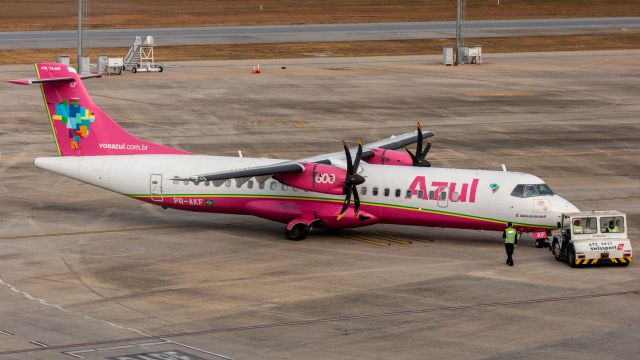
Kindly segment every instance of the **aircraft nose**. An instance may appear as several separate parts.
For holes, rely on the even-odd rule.
[[[557,199],[554,199],[552,209],[554,212],[561,213],[579,212],[580,210],[573,204],[567,200],[557,195]]]

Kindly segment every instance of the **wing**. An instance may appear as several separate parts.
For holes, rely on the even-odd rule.
[[[250,167],[243,169],[230,170],[190,176],[180,180],[190,180],[196,182],[208,180],[211,181],[219,181],[229,179],[245,178],[256,177],[260,180],[264,181],[273,175],[288,173],[299,173],[304,172],[304,163],[314,163],[331,164],[335,162],[339,164],[344,163],[346,156],[345,151],[338,151],[336,152],[323,154],[311,157],[288,161],[270,165],[254,167]],[[417,131],[414,131],[363,145],[363,151],[362,158],[365,159],[373,155],[371,149],[379,148],[391,150],[395,150],[412,144],[417,142],[418,135]],[[433,132],[426,130],[423,134],[423,139],[434,136]],[[354,155],[357,150],[356,147],[349,149]]]

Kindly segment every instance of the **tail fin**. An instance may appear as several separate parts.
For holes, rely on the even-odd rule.
[[[93,103],[86,90],[81,79],[86,77],[80,77],[73,68],[63,64],[55,63],[38,63],[36,67],[37,79],[14,80],[9,82],[23,85],[35,83],[40,84],[45,105],[58,151],[61,156],[129,155],[134,154],[189,154],[188,152],[145,141],[130,134],[123,129],[103,111]]]

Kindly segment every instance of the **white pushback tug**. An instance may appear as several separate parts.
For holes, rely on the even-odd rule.
[[[627,235],[628,224],[624,213],[617,211],[588,211],[584,212],[563,213],[559,235],[553,237],[550,250],[558,261],[566,261],[572,268],[584,265],[611,264],[626,266],[632,262],[632,250],[631,243]]]

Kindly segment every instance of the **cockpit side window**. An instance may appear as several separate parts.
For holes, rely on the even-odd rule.
[[[517,197],[525,198],[539,196],[550,195],[554,195],[554,192],[550,189],[548,185],[544,184],[518,184],[514,189],[511,194],[512,196]]]
[[[524,185],[520,184],[518,185],[516,185],[511,194],[511,196],[518,197],[523,197],[524,187]]]

